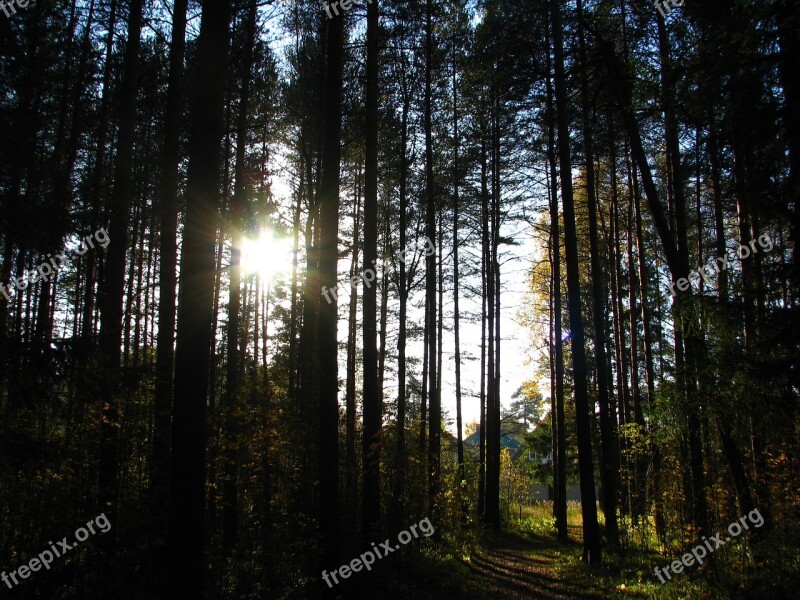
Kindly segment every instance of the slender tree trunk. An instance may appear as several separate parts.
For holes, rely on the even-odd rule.
[[[482,133],[482,213],[484,270],[486,281],[486,318],[488,326],[487,344],[486,405],[484,421],[486,426],[485,443],[485,494],[484,523],[493,527],[499,527],[499,491],[500,433],[496,428],[495,418],[493,418],[495,402],[495,320],[494,316],[495,290],[495,278],[493,272],[494,263],[491,250],[493,232],[491,231],[490,194],[487,184],[487,156],[486,139],[490,133],[487,126]]]
[[[426,256],[426,302],[428,341],[429,416],[428,457],[428,500],[434,522],[438,522],[439,516],[438,498],[440,487],[441,422],[441,400],[437,377],[437,336],[435,330],[437,316],[436,297],[437,288],[436,273],[436,256],[431,254]],[[426,235],[431,245],[435,248],[437,244],[436,219],[436,201],[434,193],[433,149],[432,98],[433,25],[432,18],[433,7],[432,0],[426,0],[425,54],[426,58],[425,67],[424,117],[425,139],[426,189]]]
[[[488,233],[487,258],[489,285],[488,291],[489,299],[489,385],[490,393],[487,400],[487,466],[486,503],[487,523],[495,529],[500,528],[500,474],[502,459],[501,451],[500,392],[500,376],[499,371],[500,349],[500,283],[498,253],[499,233],[499,205],[500,197],[499,174],[500,168],[499,145],[499,109],[498,90],[493,82],[491,93],[491,102],[489,135],[491,158],[491,187],[487,218]]]
[[[631,422],[631,416],[627,375],[627,358],[625,348],[624,323],[624,311],[622,303],[622,289],[619,242],[617,163],[613,122],[610,118],[608,132],[610,153],[609,160],[609,167],[611,190],[611,196],[607,242],[610,256],[610,282],[614,353],[616,357],[615,365],[618,403],[618,414],[614,421],[627,425]],[[632,470],[627,457],[630,456],[630,445],[628,439],[623,439],[622,444],[624,449],[622,461],[621,511],[624,516],[630,513],[631,491],[632,484],[631,479]]]
[[[177,239],[178,225],[178,162],[180,158],[180,132],[184,81],[183,62],[186,51],[186,13],[190,0],[176,0],[172,15],[172,40],[169,58],[169,80],[167,84],[167,104],[164,119],[164,153],[161,160],[161,178],[159,194],[161,233],[159,240],[160,281],[158,303],[158,338],[156,342],[156,382],[153,424],[153,464],[151,474],[153,481],[153,521],[155,531],[166,534],[169,505],[169,450],[170,414],[172,410],[172,374],[175,358],[175,310],[178,257]]]
[[[548,361],[550,381],[550,412],[551,436],[551,460],[552,492],[548,494],[548,500],[552,495],[552,516],[554,520],[558,519],[557,509],[558,505],[557,499],[558,479],[558,465],[557,458],[558,446],[556,412],[556,396],[555,353],[554,300],[555,280],[553,276],[553,247],[554,241],[551,228],[548,238],[548,256],[550,268],[550,275],[548,283],[549,298],[548,315]],[[551,185],[548,175],[548,192]]]
[[[319,519],[322,538],[322,564],[333,569],[339,562],[339,519],[338,384],[337,331],[338,303],[334,295],[333,302],[320,302],[318,326],[319,373],[319,395]],[[342,117],[344,29],[344,15],[339,15],[328,21],[325,87],[325,115],[323,133],[322,167],[320,189],[320,224],[319,267],[320,285],[336,290],[338,247],[338,231]]]
[[[588,395],[583,323],[581,312],[581,302],[576,225],[571,176],[571,165],[568,117],[566,108],[567,94],[564,67],[563,37],[559,4],[553,1],[551,7],[554,52],[556,112],[560,166],[560,174],[564,220],[567,272],[568,306],[570,318],[570,332],[573,361],[573,371],[581,497],[583,538],[583,560],[588,563],[600,564],[600,542],[594,481],[590,416]]]
[[[610,257],[612,311],[616,360],[617,390],[619,401],[619,421],[626,424],[631,422],[630,398],[628,384],[628,364],[624,331],[624,308],[622,302],[623,289],[619,241],[620,237],[619,216],[619,200],[617,176],[617,157],[614,142],[616,137],[613,125],[613,120],[609,119],[609,134],[610,162],[609,167],[611,191],[611,199],[609,215],[609,224],[610,234],[608,238],[608,242]],[[629,496],[630,490],[626,489],[624,493]]]
[[[123,290],[127,289],[129,293],[125,294],[124,308],[122,314],[123,331],[122,336],[122,365],[126,369],[130,366],[131,350],[131,336],[132,310],[134,298],[139,294],[135,286],[136,274],[139,269],[140,255],[137,251],[142,238],[143,212],[140,202],[136,202],[133,207],[132,236],[129,241],[130,249],[130,264],[127,270],[127,281],[123,286]]]
[[[293,239],[291,285],[291,295],[289,332],[288,397],[296,403],[297,376],[298,370],[297,359],[298,311],[298,268],[299,246],[300,218],[305,185],[311,184],[305,180],[305,157],[301,151],[298,172],[300,179],[296,197],[292,223]],[[306,135],[303,131],[301,139]],[[301,140],[301,146],[305,144]]]
[[[102,205],[103,181],[106,169],[106,140],[108,136],[109,118],[112,94],[111,90],[112,68],[113,62],[112,58],[117,15],[117,0],[112,0],[109,9],[109,21],[105,45],[105,61],[103,75],[103,90],[100,108],[97,118],[98,126],[96,150],[96,158],[91,178],[89,203],[92,207],[91,219],[91,227],[100,226],[100,209]],[[87,252],[86,285],[84,291],[84,297],[82,327],[82,337],[87,348],[94,338],[95,330],[94,310],[95,306],[95,283],[97,266],[100,250],[97,246]]]
[[[385,375],[388,313],[389,270],[384,263],[382,267],[381,284],[381,293],[379,326],[380,328],[378,350],[378,394],[382,409],[384,400],[384,383]],[[388,218],[384,218],[384,234],[382,246],[382,256],[387,256],[390,239],[390,223]]]
[[[452,78],[453,94],[453,120],[454,154],[453,179],[454,188],[453,213],[453,314],[456,408],[458,482],[458,494],[461,499],[462,513],[462,526],[466,526],[467,518],[467,506],[463,488],[466,483],[462,426],[461,356],[460,339],[459,282],[459,205],[460,201],[459,190],[460,175],[459,168],[459,147],[460,149],[458,110],[457,65],[454,45]]]
[[[407,304],[409,292],[409,286],[405,260],[401,260],[399,267],[398,292],[399,298],[398,365],[398,386],[396,434],[397,446],[397,466],[395,488],[396,517],[401,523],[405,507],[405,477],[407,464],[406,457],[406,350],[407,328]],[[407,242],[407,212],[408,208],[407,189],[408,161],[407,155],[408,131],[409,96],[405,92],[401,118],[401,149],[399,183],[400,210],[399,223],[400,251],[405,254]]]
[[[631,396],[634,420],[639,431],[644,434],[646,430],[642,406],[639,382],[638,325],[637,315],[636,292],[637,283],[633,249],[634,245],[634,211],[636,186],[633,181],[633,168],[631,163],[626,157],[626,167],[628,171],[628,183],[629,195],[626,236],[627,240],[627,262],[629,283],[628,292],[630,327],[630,348]],[[637,451],[635,460],[634,483],[634,490],[632,508],[633,517],[638,520],[644,513],[645,507],[646,472],[647,462],[643,455]]]
[[[222,490],[223,532],[222,538],[223,554],[228,555],[236,542],[238,526],[238,494],[237,490],[238,468],[238,419],[236,414],[242,383],[240,375],[246,344],[240,346],[241,278],[241,254],[244,237],[244,221],[245,205],[249,187],[247,182],[246,151],[248,140],[248,116],[250,101],[250,86],[256,30],[257,8],[256,0],[249,0],[246,17],[243,53],[240,78],[241,90],[236,139],[235,186],[231,206],[230,226],[232,247],[231,253],[227,340],[228,354],[226,366],[226,387],[222,405],[224,446],[224,460]]]
[[[358,294],[358,287],[351,286],[350,291],[348,329],[345,404],[345,497],[347,504],[347,516],[350,520],[350,527],[355,527],[357,510],[356,435],[357,408],[356,403],[356,379],[358,335],[357,318]],[[360,250],[359,241],[362,235],[360,225],[361,215],[361,173],[356,176],[356,197],[353,236],[354,241],[353,245],[350,272],[350,282],[358,275],[358,259]]]
[[[197,58],[199,78],[194,93],[191,122],[190,153],[187,188],[187,209],[182,250],[175,358],[175,394],[172,425],[172,456],[170,476],[169,553],[171,563],[168,572],[169,596],[202,600],[207,566],[204,559],[205,530],[204,523],[206,423],[206,400],[208,392],[214,274],[214,255],[217,230],[221,159],[220,144],[223,133],[223,105],[225,72],[228,62],[230,0],[207,0],[203,7]]]
[[[427,416],[429,375],[428,371],[429,357],[429,315],[427,310],[425,310],[423,334],[423,351],[422,380],[420,404],[420,414],[419,451],[422,456],[421,460],[427,462],[426,442],[427,438]],[[427,466],[424,471],[427,475]]]
[[[442,382],[443,333],[443,299],[444,285],[443,260],[437,260],[437,280],[439,283],[437,291],[438,296],[437,301],[438,310],[437,315],[437,374],[436,385],[437,389],[441,390]],[[444,256],[443,237],[443,209],[440,204],[437,208],[438,257]]]
[[[550,403],[555,407],[553,419],[554,450],[553,454],[554,470],[554,511],[558,540],[562,543],[567,543],[568,537],[566,486],[566,442],[564,400],[564,369],[562,319],[562,298],[559,213],[558,206],[558,181],[556,161],[555,134],[555,119],[551,71],[551,61],[549,51],[547,58],[548,67],[547,90],[548,153],[550,193],[550,230],[552,251],[553,317],[554,357],[554,400]]]
[[[601,453],[600,476],[603,490],[603,507],[607,535],[612,546],[619,546],[619,536],[617,520],[617,479],[619,471],[618,456],[619,451],[617,433],[614,420],[610,414],[608,389],[609,383],[606,377],[606,363],[607,325],[605,317],[605,300],[607,294],[600,262],[600,253],[597,228],[597,200],[595,192],[594,149],[592,126],[590,120],[591,111],[589,100],[586,48],[583,25],[583,14],[582,1],[578,0],[577,4],[578,16],[578,29],[581,65],[581,98],[583,119],[586,186],[588,213],[594,330],[595,337],[594,342],[601,440]]]
[[[104,291],[105,299],[100,335],[103,361],[109,384],[102,387],[102,405],[101,426],[102,436],[99,471],[100,500],[111,521],[116,514],[118,479],[118,431],[121,426],[118,402],[120,358],[120,345],[122,333],[123,302],[129,219],[129,210],[132,192],[133,147],[136,121],[136,105],[143,4],[142,0],[132,0],[128,20],[128,37],[124,61],[124,74],[120,92],[120,123],[114,179],[115,183],[111,200],[111,217],[108,234],[109,242]]]
[[[209,381],[209,399],[208,406],[212,409],[216,408],[217,388],[217,367],[219,359],[217,352],[217,337],[220,301],[221,297],[221,278],[223,249],[226,235],[225,226],[220,226],[218,230],[215,257],[215,269],[214,284],[210,350],[211,354]],[[221,212],[224,213],[227,209],[228,186],[223,182],[222,191],[222,201]],[[227,166],[224,173],[227,179]],[[214,465],[213,459],[210,464]]]
[[[318,352],[318,323],[320,306],[328,300],[322,300],[322,296],[319,275],[319,197],[312,183],[312,161],[307,157],[308,204],[309,212],[305,225],[304,240],[306,251],[305,280],[303,288],[302,315],[299,343],[299,381],[297,403],[297,411],[301,421],[305,424],[303,431],[303,441],[310,448],[314,448],[318,440],[319,395],[318,382],[314,369],[313,358]],[[307,514],[313,513],[317,496],[313,476],[303,478],[303,491],[300,499],[301,509]],[[317,457],[318,453],[308,452],[302,456],[304,471],[315,474],[318,470]],[[335,287],[330,293],[336,295]]]
[[[652,343],[652,330],[650,314],[648,288],[649,276],[647,270],[641,211],[641,201],[635,163],[632,170],[634,193],[634,206],[636,226],[636,247],[638,258],[638,275],[640,284],[639,289],[641,299],[647,394],[647,404],[651,416],[655,407],[655,376]],[[662,501],[661,470],[661,463],[660,448],[654,440],[655,423],[650,419],[650,439],[652,458],[653,485],[652,490],[655,526],[658,538],[663,543],[666,538],[666,526]]]
[[[479,463],[478,484],[478,515],[486,521],[486,439],[487,435],[486,426],[486,407],[488,399],[487,388],[487,332],[488,270],[486,249],[488,245],[487,202],[488,193],[487,184],[487,170],[485,144],[482,133],[481,154],[481,218],[482,230],[481,253],[481,355],[480,364],[481,368],[480,381]]]
[[[380,519],[380,436],[382,417],[382,409],[378,385],[378,362],[376,342],[377,331],[376,310],[377,275],[376,270],[378,226],[377,170],[378,162],[378,1],[369,4],[367,8],[366,118],[366,145],[364,215],[364,288],[362,305],[363,313],[363,438],[363,532],[370,538],[377,530]]]

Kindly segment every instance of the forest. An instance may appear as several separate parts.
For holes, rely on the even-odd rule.
[[[413,599],[794,598],[800,585],[800,44],[800,0],[333,0],[0,0],[0,597],[27,599]]]

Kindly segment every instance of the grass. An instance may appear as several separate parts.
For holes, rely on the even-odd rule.
[[[568,508],[568,527],[570,544],[561,546],[562,552],[554,555],[552,566],[554,572],[589,589],[601,590],[609,597],[635,597],[671,600],[704,598],[747,599],[761,600],[795,597],[800,584],[800,527],[794,524],[783,529],[778,528],[756,543],[740,538],[716,550],[703,566],[691,566],[662,585],[654,573],[654,566],[662,567],[677,559],[696,543],[681,548],[677,542],[665,551],[659,551],[651,526],[629,531],[628,541],[619,552],[604,551],[602,566],[589,568],[581,562],[581,516],[579,503],[572,503]],[[551,503],[543,503],[523,508],[522,518],[509,522],[509,532],[531,540],[555,539]]]
[[[591,599],[606,598],[649,598],[667,600],[697,599],[766,600],[795,597],[800,584],[800,526],[778,528],[758,542],[742,539],[730,542],[712,553],[712,560],[699,567],[691,566],[662,585],[654,573],[654,566],[666,566],[695,544],[690,532],[681,547],[677,540],[669,549],[659,549],[650,524],[638,529],[631,529],[628,522],[623,523],[624,543],[619,553],[604,549],[603,564],[594,568],[582,563],[581,515],[579,503],[568,504],[568,544],[556,542],[550,503],[541,503],[523,508],[522,516],[510,519],[501,533],[476,528],[444,540],[442,544],[426,544],[405,557],[403,563],[356,583],[375,596],[386,599],[411,597],[422,600],[457,597],[463,600],[484,600],[488,597],[509,598]],[[344,597],[355,597],[343,589]]]

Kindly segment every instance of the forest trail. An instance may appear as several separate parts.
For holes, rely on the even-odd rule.
[[[621,592],[613,587],[604,587],[600,578],[594,578],[580,567],[580,576],[570,577],[570,569],[564,570],[564,564],[574,552],[576,542],[580,537],[580,527],[570,526],[570,546],[559,544],[553,538],[505,531],[497,533],[484,533],[478,548],[468,557],[462,558],[460,568],[441,570],[441,565],[415,572],[413,582],[390,579],[379,580],[377,587],[365,587],[383,599],[412,597],[416,600],[435,600],[454,598],[462,600],[484,600],[491,599],[594,600],[619,596]],[[629,590],[624,595],[631,596],[633,591]]]
[[[550,600],[563,599],[596,599],[608,597],[599,590],[587,589],[584,585],[566,580],[558,574],[555,566],[564,548],[548,538],[523,538],[507,533],[499,533],[486,538],[481,551],[472,556],[468,563],[471,578],[464,583],[465,591],[471,596],[484,598],[489,597],[517,599],[541,598]]]

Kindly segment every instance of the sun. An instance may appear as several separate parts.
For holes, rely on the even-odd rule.
[[[255,238],[246,237],[242,242],[241,267],[243,276],[255,274],[265,281],[269,281],[277,274],[287,272],[291,269],[292,259],[291,248],[287,239],[276,238],[272,230],[262,230]]]

